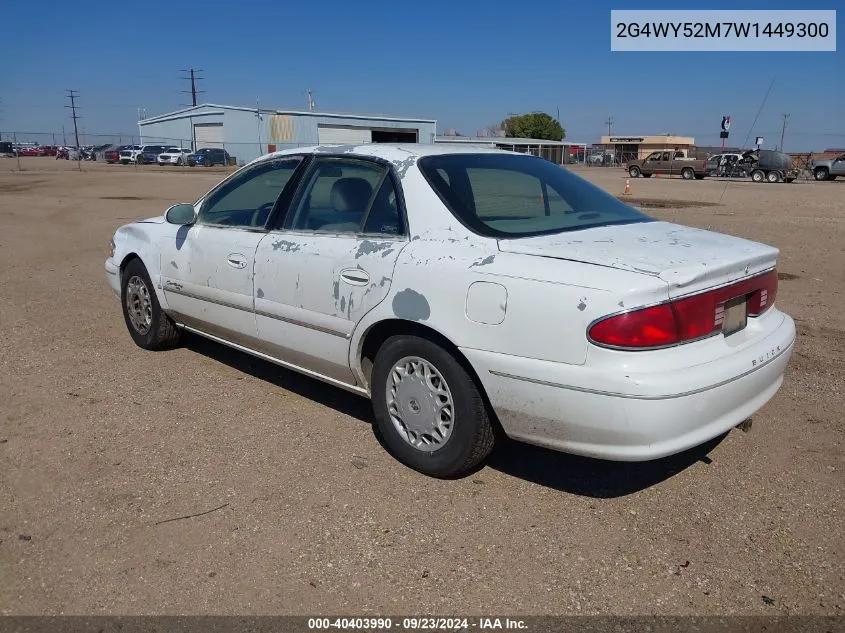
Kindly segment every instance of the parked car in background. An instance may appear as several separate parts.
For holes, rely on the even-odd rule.
[[[834,180],[838,176],[845,176],[845,153],[835,158],[823,160],[813,160],[810,165],[814,177],[817,181]]]
[[[40,149],[37,147],[22,147],[18,149],[18,155],[21,156],[31,157],[40,155]]]
[[[171,147],[164,152],[158,155],[157,161],[159,165],[185,165],[187,156],[192,153],[188,148]]]
[[[138,145],[132,145],[130,146],[125,146],[125,148],[120,151],[120,163],[125,165],[127,164],[136,162],[136,157],[140,154],[142,150],[142,146]]]
[[[647,178],[653,175],[678,175],[688,180],[705,178],[708,168],[706,159],[689,159],[683,151],[662,150],[654,152],[644,159],[629,160],[627,164],[630,177],[634,178],[642,176]]]
[[[41,146],[39,149],[39,156],[55,156],[58,150],[57,146],[53,146],[47,145],[49,146]]]
[[[104,152],[104,159],[108,164],[112,164],[120,162],[121,158],[120,153],[125,150],[131,150],[133,146],[129,145],[122,145],[118,146],[114,146],[107,148]]]
[[[167,150],[167,146],[157,145],[144,145],[141,151],[136,158],[136,162],[140,164],[156,164],[159,156],[161,153]]]
[[[186,158],[188,166],[197,166],[210,167],[216,165],[228,165],[230,160],[228,152],[219,148],[202,148],[196,152],[188,155]]]
[[[795,322],[776,307],[778,249],[724,234],[653,219],[569,171],[542,158],[500,150],[402,144],[290,149],[257,159],[227,178],[194,203],[174,205],[158,216],[118,228],[105,263],[107,283],[119,299],[129,336],[144,350],[174,346],[185,329],[371,399],[378,431],[397,459],[427,474],[448,477],[469,471],[492,451],[497,423],[512,438],[576,454],[621,461],[645,461],[677,453],[724,434],[760,409],[779,389],[795,340]]]

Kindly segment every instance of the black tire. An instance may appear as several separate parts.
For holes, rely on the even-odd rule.
[[[399,461],[416,470],[435,477],[452,477],[468,471],[481,462],[488,456],[494,445],[494,431],[487,412],[484,399],[472,376],[451,353],[425,338],[408,335],[397,335],[387,339],[377,353],[372,373],[371,386],[372,403],[378,431],[390,451]],[[402,359],[410,356],[417,357],[432,365],[442,376],[451,394],[453,403],[453,424],[451,433],[441,447],[431,451],[423,451],[412,446],[395,427],[388,409],[388,378],[395,364]]]
[[[691,180],[695,178],[695,173],[692,168],[686,167],[681,170],[681,175],[683,179],[687,180]]]
[[[781,182],[781,176],[780,172],[776,171],[771,171],[766,175],[767,182],[772,183],[777,183]]]
[[[171,318],[162,311],[152,283],[145,267],[140,259],[133,259],[128,263],[123,272],[121,280],[121,304],[126,325],[133,340],[140,347],[147,350],[158,350],[170,348],[176,345],[180,338],[181,332]],[[148,328],[144,331],[136,326],[130,316],[127,299],[130,283],[138,280],[146,286],[150,305],[150,322]]]
[[[765,181],[766,177],[765,173],[761,170],[754,170],[751,174],[751,178],[753,182],[761,183]]]
[[[814,176],[815,180],[820,181],[824,181],[829,179],[829,170],[823,167],[819,167],[814,170]]]
[[[630,166],[628,172],[629,172],[629,176],[633,178],[639,178],[642,173],[641,169],[636,166]]]

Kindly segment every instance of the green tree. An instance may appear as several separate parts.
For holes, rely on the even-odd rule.
[[[565,130],[555,118],[545,112],[533,112],[524,114],[511,116],[502,123],[508,137],[515,137],[561,141],[565,136]]]

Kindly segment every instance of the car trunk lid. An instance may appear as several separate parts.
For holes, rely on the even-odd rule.
[[[575,261],[658,277],[667,283],[670,299],[733,282],[775,267],[779,253],[776,248],[740,238],[705,230],[664,222],[656,221],[622,225],[598,227],[551,235],[498,240],[500,251]]]

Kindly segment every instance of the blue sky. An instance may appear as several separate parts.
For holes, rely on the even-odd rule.
[[[87,133],[133,133],[139,106],[151,115],[175,110],[190,100],[181,68],[204,68],[200,101],[254,106],[256,98],[266,107],[305,109],[307,88],[314,89],[318,110],[395,114],[437,119],[439,132],[452,127],[467,135],[514,112],[545,110],[554,115],[558,107],[569,140],[596,142],[608,116],[614,117],[614,134],[668,133],[694,135],[698,144],[718,144],[718,126],[723,113],[733,116],[731,142],[742,143],[773,77],[775,82],[753,134],[775,140],[780,134],[782,112],[791,113],[785,144],[787,151],[845,146],[845,56],[841,35],[836,53],[611,53],[610,48],[610,8],[678,8],[677,2],[572,2],[540,0],[501,3],[466,0],[411,2],[354,0],[218,2],[101,1],[7,2],[0,10],[7,42],[0,65],[0,131],[58,131],[71,125],[63,91],[70,87],[80,91],[81,126]],[[801,3],[774,1],[713,3],[700,7],[729,9],[802,8]],[[845,9],[840,1],[819,1],[813,9],[836,9],[840,33]]]

